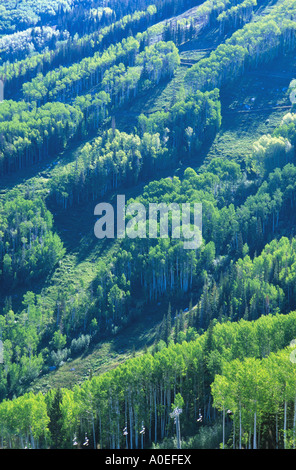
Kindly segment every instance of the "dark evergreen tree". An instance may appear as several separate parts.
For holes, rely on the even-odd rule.
[[[48,406],[48,410],[49,422],[48,427],[50,432],[51,440],[51,448],[55,449],[59,449],[63,447],[64,436],[62,429],[62,423],[63,417],[61,408],[62,398],[62,392],[60,388],[54,390],[52,399]]]

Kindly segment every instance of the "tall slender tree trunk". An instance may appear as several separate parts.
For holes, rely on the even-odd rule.
[[[239,420],[239,449],[242,449],[242,420],[241,405],[241,401],[240,403]]]
[[[156,393],[156,389],[155,387],[154,394],[154,403],[155,419],[155,442],[157,442],[157,408]]]
[[[95,431],[94,418],[93,411],[92,413],[92,423],[93,437],[94,445],[94,449],[96,449],[96,436]]]
[[[294,403],[294,407],[293,424],[293,447],[295,450],[296,445],[295,441],[296,429],[296,397],[295,395]]]
[[[253,444],[253,449],[256,449],[257,447],[257,443],[256,441],[257,437],[256,433],[257,421],[257,413],[255,410],[254,415],[254,427]]]
[[[278,413],[276,413],[276,449],[278,449]]]
[[[223,442],[222,447],[224,450],[225,444],[225,408],[223,405]]]
[[[133,449],[133,421],[132,412],[132,408],[131,403],[129,409],[130,425],[130,449]]]
[[[284,449],[286,449],[286,436],[287,420],[287,402],[285,398],[284,407]]]

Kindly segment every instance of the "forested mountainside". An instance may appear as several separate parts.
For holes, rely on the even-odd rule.
[[[0,7],[0,79],[4,97],[0,107],[0,448],[37,448],[156,449],[182,448],[281,449],[296,448],[296,376],[295,361],[296,333],[296,164],[296,0],[154,0],[18,0],[2,0]],[[150,204],[202,204],[202,244],[185,250],[185,237],[95,238],[95,206],[102,201],[115,205],[119,196],[148,210]],[[179,429],[170,415],[176,408],[182,408]]]

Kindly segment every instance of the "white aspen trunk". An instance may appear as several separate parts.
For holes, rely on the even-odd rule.
[[[110,413],[109,420],[109,427],[110,431],[109,442],[110,449],[112,449],[112,440],[113,434],[111,437],[111,415]]]
[[[128,434],[126,434],[126,449],[128,449],[129,448],[128,443]]]
[[[167,429],[166,436],[168,432],[168,426],[170,418],[169,410],[171,409],[171,391],[169,386],[168,385],[167,396],[167,411],[168,409],[167,418]]]
[[[34,437],[32,433],[31,426],[30,428],[30,432],[31,440],[32,448],[35,449],[35,444]]]
[[[92,425],[93,435],[94,445],[94,449],[96,449],[96,438],[95,431],[94,420],[94,416],[92,411]]]
[[[132,412],[132,408],[131,404],[129,409],[130,425],[130,449],[133,449],[133,425]]]
[[[284,449],[286,449],[286,435],[287,419],[287,402],[285,399],[284,406]]]
[[[154,395],[154,400],[155,416],[155,442],[157,442],[157,411],[156,394],[156,390],[155,388]]]
[[[99,415],[99,422],[100,438],[100,448],[102,448],[102,426],[101,415]]]
[[[113,413],[113,409],[112,398],[110,404],[109,422],[110,430],[110,434],[111,434],[112,431],[112,435],[110,435],[110,445],[111,448],[114,448],[114,433],[112,429],[112,419],[111,417]]]
[[[152,439],[152,402],[153,404],[152,390],[150,386],[150,400],[149,421],[149,439],[150,443]]]
[[[239,425],[240,423],[239,429],[240,427],[239,432],[239,449],[242,449],[242,425],[241,408],[241,403],[240,403],[239,420]]]
[[[224,450],[225,442],[225,408],[223,405],[223,442],[222,447]]]
[[[135,448],[138,449],[138,417],[136,411],[135,414]]]
[[[127,425],[127,398],[125,398],[125,424],[126,430],[125,428],[126,434],[125,432],[126,440],[126,449],[128,449],[128,440]]]
[[[278,449],[278,415],[276,412],[276,449]]]
[[[177,419],[177,427],[178,433],[177,437],[178,443],[178,449],[181,449],[181,441],[180,426],[180,417],[178,414]]]
[[[256,434],[257,418],[257,413],[255,410],[254,415],[254,429],[253,444],[253,449],[256,449],[257,448],[256,441]]]
[[[165,418],[166,402],[166,393],[165,386],[164,384],[163,393],[163,408],[162,406],[163,412],[162,429],[162,439],[164,438],[165,428]]]
[[[163,392],[162,383],[160,386],[160,400],[161,408],[160,425],[160,429],[161,439],[163,439],[163,411],[162,413],[163,407]]]
[[[296,397],[295,395],[294,403],[294,407],[293,424],[293,447],[295,450],[295,437],[296,431],[295,433],[296,429]]]

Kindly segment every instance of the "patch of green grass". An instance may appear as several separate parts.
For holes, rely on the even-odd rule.
[[[74,384],[79,384],[88,378],[90,374],[95,375],[101,374],[121,364],[128,359],[134,356],[141,355],[147,347],[149,351],[153,345],[158,327],[163,319],[163,315],[167,310],[167,306],[165,302],[161,306],[155,305],[147,311],[147,309],[138,316],[136,320],[115,335],[94,345],[85,353],[61,365],[58,369],[38,378],[31,386],[29,390],[36,391],[45,391],[51,388],[58,387],[63,387],[72,388]]]
[[[221,92],[222,114],[222,126],[212,144],[203,153],[201,159],[206,162],[213,158],[221,156],[240,161],[244,160],[251,155],[253,143],[264,134],[271,134],[280,123],[284,115],[289,111],[290,103],[287,91],[291,78],[291,73],[283,74],[283,70],[291,70],[296,64],[296,58],[291,54],[275,61],[267,67],[248,73],[237,82],[226,87]]]

